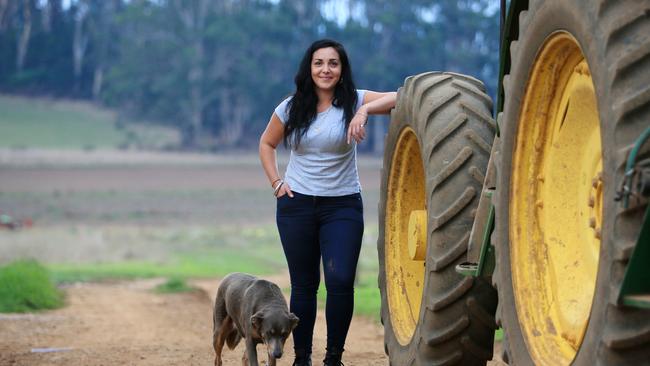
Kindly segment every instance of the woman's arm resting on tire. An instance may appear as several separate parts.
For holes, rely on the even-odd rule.
[[[359,109],[351,121],[347,133],[347,143],[349,144],[353,138],[358,143],[365,138],[365,131],[364,127],[367,121],[368,114],[388,114],[395,105],[397,92],[387,92],[383,93],[371,91],[366,91],[364,95],[363,105]]]
[[[363,104],[359,110],[364,112],[367,114],[389,114],[391,109],[395,106],[397,92],[383,92],[385,93],[370,91],[366,91],[364,97]]]
[[[265,130],[260,137],[259,150],[260,161],[271,186],[273,189],[273,184],[281,178],[279,173],[277,164],[276,149],[280,142],[282,141],[284,133],[284,126],[277,115],[274,112]],[[290,190],[289,186],[285,183],[280,189],[277,194],[278,197],[287,192],[291,198],[293,195]]]

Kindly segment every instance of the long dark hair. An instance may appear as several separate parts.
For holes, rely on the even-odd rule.
[[[354,114],[354,110],[358,99],[347,54],[343,46],[338,42],[328,39],[322,39],[312,43],[303,56],[297,73],[294,79],[296,90],[291,99],[288,106],[289,110],[288,120],[285,126],[283,142],[285,146],[291,146],[295,148],[299,146],[302,136],[306,133],[317,114],[318,97],[315,91],[314,83],[311,74],[311,63],[314,52],[322,48],[332,47],[337,51],[341,64],[341,79],[336,85],[332,103],[334,107],[343,108],[346,130]]]

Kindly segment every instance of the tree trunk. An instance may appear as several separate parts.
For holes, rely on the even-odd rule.
[[[30,39],[31,29],[31,11],[30,4],[29,0],[23,0],[23,24],[22,31],[18,39],[17,50],[16,64],[16,68],[18,72],[23,72],[24,64],[28,49],[28,44]]]
[[[381,117],[373,124],[373,142],[372,151],[377,154],[383,153],[385,136],[386,132],[385,127],[385,118]],[[383,60],[388,60],[392,57],[394,42],[393,32],[388,27],[384,27],[382,33],[379,52],[380,56]],[[384,81],[380,87],[384,90],[386,90],[390,87]]]
[[[231,125],[231,121],[233,113],[232,112],[234,104],[229,89],[225,85],[221,87],[219,101],[220,105],[219,109],[220,123],[221,127],[219,131],[219,135],[217,139],[220,145],[226,145],[230,137],[229,137]]]
[[[384,144],[386,132],[386,127],[385,129],[386,121],[386,117],[374,117],[377,119],[372,125],[373,139],[373,143],[372,150],[374,154],[381,156],[384,150]]]
[[[99,99],[99,95],[100,95],[103,82],[104,71],[102,66],[98,64],[95,68],[93,80],[92,93],[93,100],[97,101]]]
[[[47,0],[43,6],[41,13],[41,19],[42,29],[44,33],[50,33],[51,29],[52,7],[51,1]]]
[[[12,8],[11,8],[9,0],[0,0],[0,31],[4,31],[11,18]]]
[[[205,24],[211,4],[211,0],[200,0],[197,2],[188,4],[181,2],[176,4],[179,11],[178,15],[183,25],[191,40],[191,52],[190,67],[188,71],[187,77],[190,87],[188,104],[189,104],[187,119],[189,120],[189,128],[184,129],[186,132],[183,143],[187,147],[195,147],[202,132],[203,120],[203,110],[205,106],[205,101],[203,88],[205,51],[204,50],[204,36]]]
[[[73,39],[73,73],[75,82],[74,89],[79,93],[81,85],[81,77],[84,59],[89,37],[84,32],[84,21],[87,14],[87,10],[82,3],[79,3],[75,17],[75,25]]]
[[[232,108],[229,108],[231,115],[226,119],[229,123],[222,124],[222,128],[218,140],[222,147],[232,147],[236,146],[243,136],[244,124],[249,114],[249,108],[247,103],[240,97],[236,97],[229,101],[233,104]]]
[[[198,30],[196,30],[195,37],[193,41],[191,66],[188,75],[188,79],[190,87],[190,103],[189,117],[193,135],[191,139],[191,144],[194,145],[197,143],[199,137],[202,132],[204,103],[202,82],[204,74],[203,66],[204,60],[204,51],[203,40],[199,33],[202,33]]]
[[[90,41],[93,46],[94,61],[95,67],[93,76],[92,93],[92,99],[99,102],[99,97],[102,91],[106,67],[112,64],[109,58],[111,46],[116,40],[111,39],[111,35],[116,33],[116,22],[117,14],[121,0],[111,0],[94,4],[93,6],[98,7],[97,11],[101,16],[90,16],[88,20],[89,34]]]

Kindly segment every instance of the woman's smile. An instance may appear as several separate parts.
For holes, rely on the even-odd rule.
[[[330,90],[339,82],[342,71],[340,57],[337,51],[331,47],[326,47],[315,51],[312,57],[311,68],[311,74],[316,88],[321,89]]]

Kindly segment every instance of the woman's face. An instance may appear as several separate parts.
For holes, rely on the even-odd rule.
[[[333,47],[327,47],[316,50],[312,55],[311,68],[311,75],[317,89],[328,90],[333,90],[340,79],[342,70],[339,54]]]

